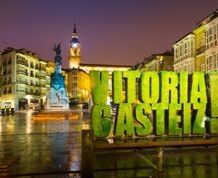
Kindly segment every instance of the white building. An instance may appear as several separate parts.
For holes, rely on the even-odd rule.
[[[173,45],[174,51],[174,71],[178,72],[183,71],[187,71],[188,73],[192,73],[195,69],[195,35],[192,33],[190,33],[183,37],[179,40]]]
[[[206,45],[205,58],[206,56],[205,69],[207,71],[218,70],[218,15],[218,10],[217,10],[215,15],[212,20],[205,25],[206,33]]]
[[[32,108],[36,105],[43,106],[45,103],[46,95],[49,85],[47,86],[48,82],[50,84],[50,77],[47,77],[46,67],[47,63],[46,61],[40,59],[36,54],[25,49],[21,49],[7,48],[1,53],[0,66],[1,71],[0,76],[1,79],[0,92],[1,108],[14,108],[15,110],[22,109]]]

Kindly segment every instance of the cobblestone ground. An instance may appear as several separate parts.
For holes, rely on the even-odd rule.
[[[29,177],[79,177],[78,171],[80,170],[81,152],[81,119],[76,121],[65,120],[63,121],[33,121],[31,118],[31,111],[26,113],[20,113],[13,116],[1,116],[0,119],[0,177],[6,176],[10,177],[14,176]]]

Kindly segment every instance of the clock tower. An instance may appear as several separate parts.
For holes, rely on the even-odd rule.
[[[81,51],[81,45],[78,39],[78,36],[76,28],[76,24],[74,24],[74,30],[73,28],[72,38],[70,42],[70,46],[69,61],[69,68],[71,69],[80,67],[79,66],[81,58],[81,54],[80,49]]]

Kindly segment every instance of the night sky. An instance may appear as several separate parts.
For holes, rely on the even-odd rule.
[[[0,7],[0,51],[9,46],[16,48],[25,48],[31,51],[38,53],[42,58],[52,60],[54,56],[52,49],[54,43],[61,43],[62,47],[62,56],[64,59],[66,68],[68,52],[74,23],[75,21],[77,25],[77,29],[82,47],[82,63],[117,64],[133,65],[154,53],[160,53],[171,49],[174,42],[187,33],[192,31],[198,21],[205,17],[218,8],[218,0],[1,0]]]

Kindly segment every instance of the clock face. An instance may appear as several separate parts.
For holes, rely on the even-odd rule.
[[[72,46],[73,48],[77,48],[78,46],[78,44],[77,43],[73,43]]]

